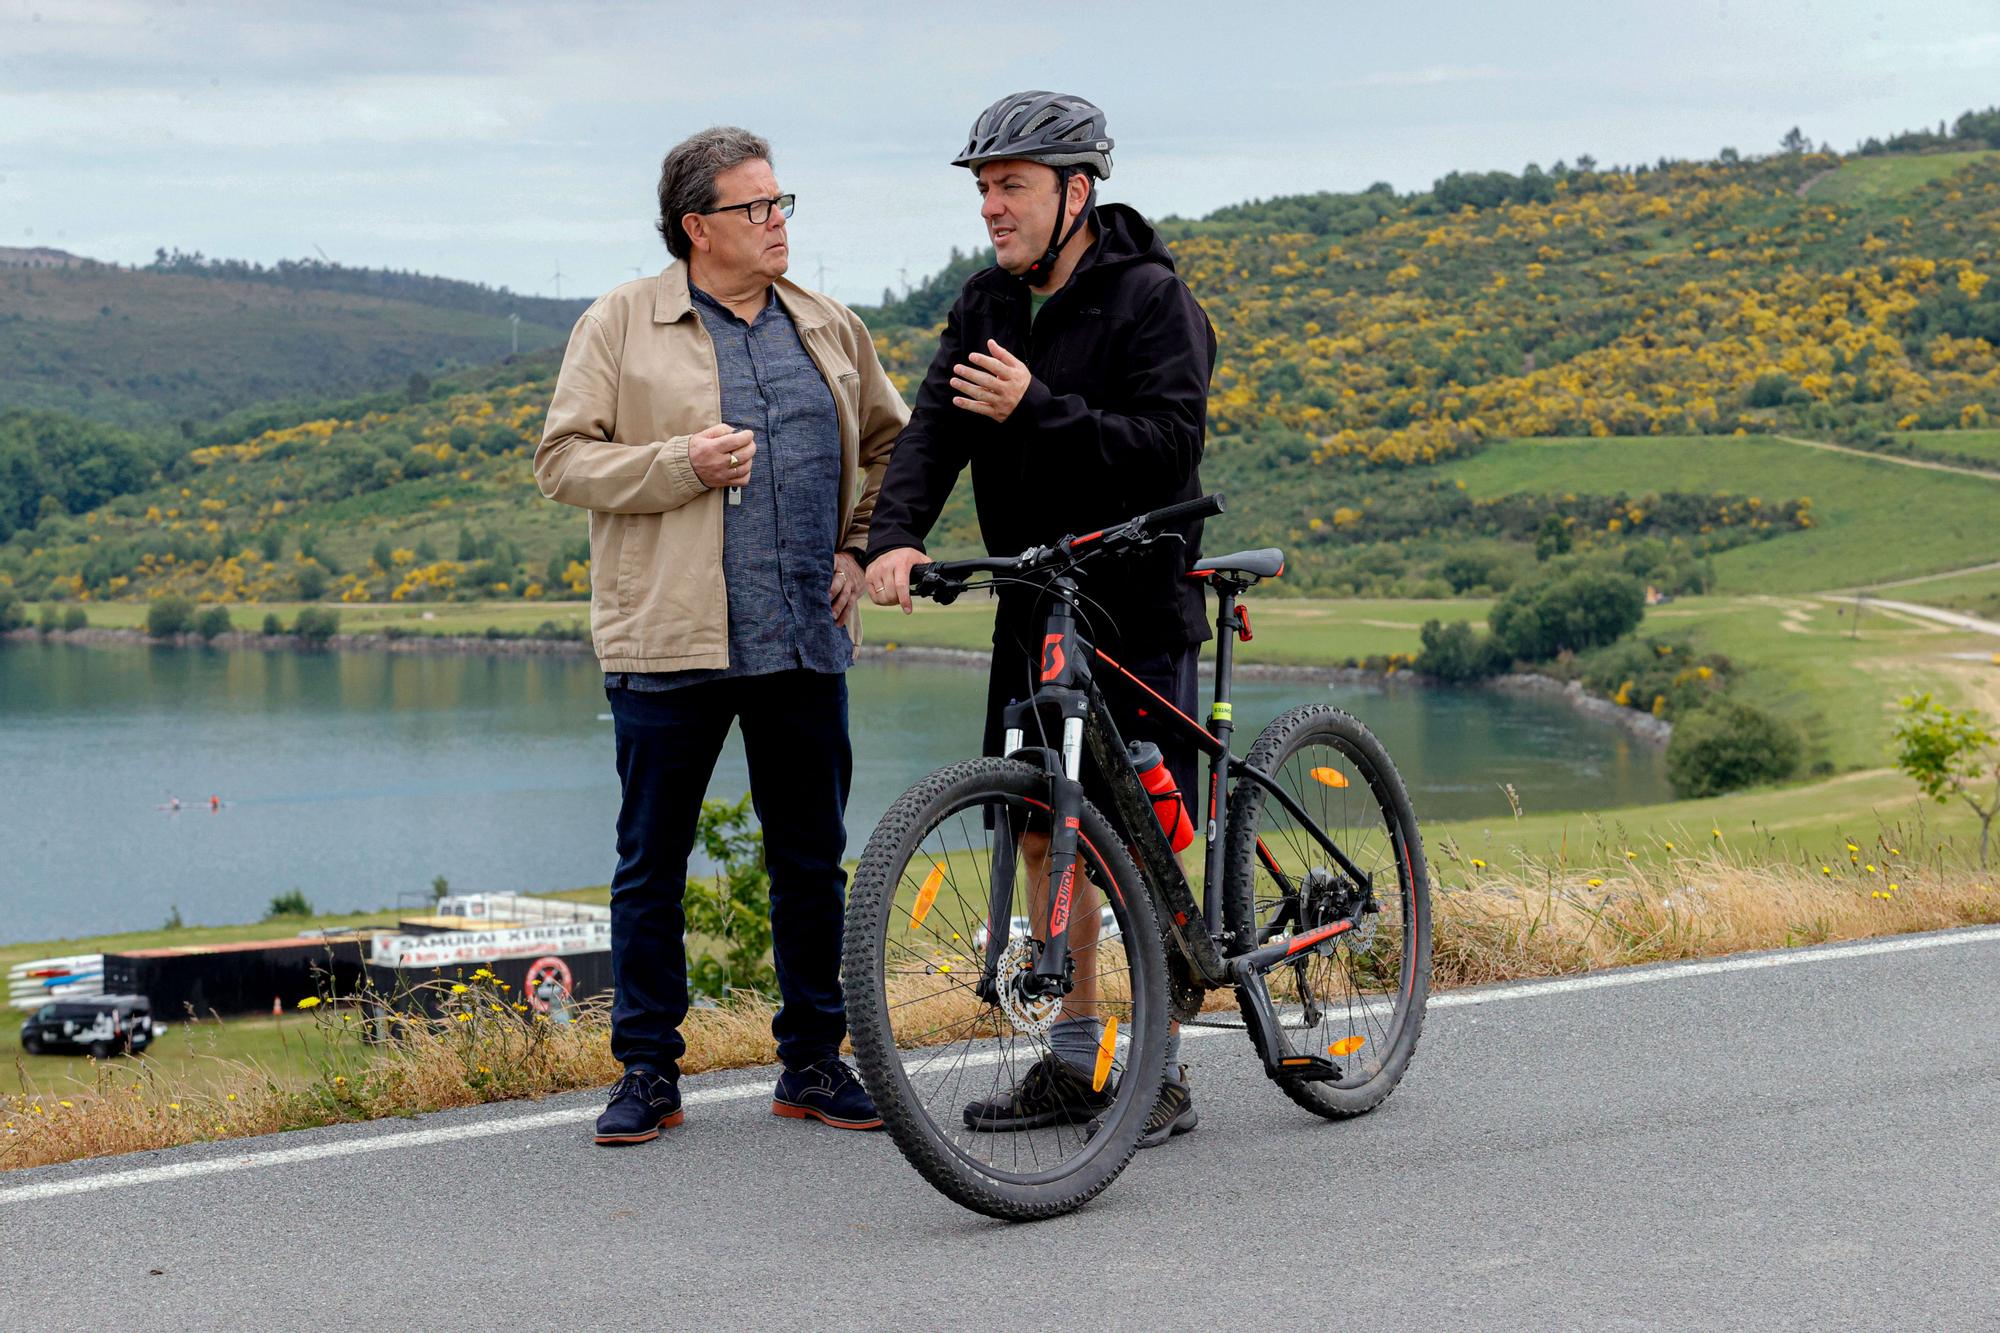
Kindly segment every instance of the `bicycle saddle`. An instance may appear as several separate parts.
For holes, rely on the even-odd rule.
[[[1205,578],[1219,573],[1271,579],[1282,574],[1285,562],[1284,552],[1277,548],[1262,548],[1203,559],[1191,567],[1190,576]]]

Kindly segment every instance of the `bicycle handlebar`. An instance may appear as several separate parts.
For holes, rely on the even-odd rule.
[[[913,571],[910,586],[911,595],[929,597],[946,604],[964,590],[964,579],[983,573],[1019,575],[1067,570],[1081,561],[1074,549],[1090,545],[1104,552],[1145,544],[1160,537],[1164,529],[1221,514],[1225,511],[1222,494],[1212,494],[1181,502],[1143,514],[1111,527],[1078,536],[1065,536],[1052,545],[1032,548],[1015,557],[988,557],[922,564]]]

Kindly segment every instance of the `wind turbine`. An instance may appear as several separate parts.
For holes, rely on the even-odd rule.
[[[508,316],[510,324],[511,354],[518,355],[518,329],[521,317],[515,312],[510,312]]]
[[[560,267],[560,262],[558,259],[556,270],[552,276],[555,286],[555,299],[561,300],[561,281],[563,276]]]

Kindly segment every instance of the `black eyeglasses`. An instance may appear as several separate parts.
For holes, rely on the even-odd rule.
[[[754,200],[743,203],[699,210],[699,215],[705,216],[728,211],[743,211],[751,225],[763,225],[768,221],[772,207],[776,207],[785,218],[789,219],[793,215],[796,199],[795,194],[787,193],[774,198]]]

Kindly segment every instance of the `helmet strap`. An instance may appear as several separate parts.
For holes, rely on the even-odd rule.
[[[1080,170],[1073,166],[1057,167],[1058,216],[1051,233],[1050,242],[1043,256],[1021,273],[1014,276],[1025,285],[1033,286],[1045,280],[1055,269],[1060,251],[1080,228],[1093,209],[1096,183],[1091,180],[1089,192],[1082,207],[1065,230],[1063,215],[1066,209],[1068,180]]]

